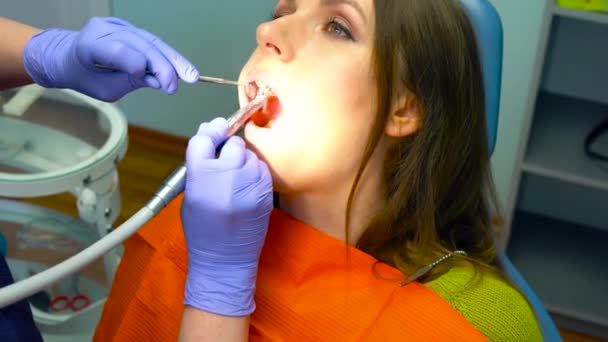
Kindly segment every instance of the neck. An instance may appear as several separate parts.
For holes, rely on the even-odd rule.
[[[349,233],[347,242],[346,229],[346,212],[348,198],[353,184],[352,180],[326,187],[322,190],[296,193],[290,195],[280,194],[279,205],[281,209],[291,216],[339,240],[345,241],[354,246],[372,217],[383,204],[381,193],[381,180],[380,167],[374,167],[375,161],[371,160],[357,187],[350,212]]]

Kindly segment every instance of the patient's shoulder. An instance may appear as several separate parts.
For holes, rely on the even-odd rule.
[[[524,296],[499,276],[487,271],[476,271],[472,268],[456,267],[427,286],[447,301],[480,331],[493,341],[542,341],[542,336],[533,312]]]

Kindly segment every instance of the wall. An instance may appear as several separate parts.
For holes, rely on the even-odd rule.
[[[496,148],[492,160],[493,171],[501,205],[506,206],[509,201],[513,186],[512,181],[514,165],[519,152],[519,142],[521,138],[521,130],[526,114],[528,97],[531,91],[531,83],[534,72],[537,48],[543,22],[545,0],[490,0],[496,8],[503,22],[504,36],[504,46],[503,77],[497,141]]]
[[[110,14],[110,0],[56,0],[50,1],[28,0],[5,0],[0,2],[0,15],[32,25],[43,28],[54,27],[59,27],[73,29],[78,29],[84,25],[91,16],[106,16]]]

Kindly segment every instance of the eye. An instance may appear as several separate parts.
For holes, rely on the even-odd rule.
[[[273,10],[270,15],[270,16],[269,20],[272,21],[280,18],[284,16],[285,14],[279,12],[275,10]]]
[[[340,19],[336,18],[333,18],[328,22],[326,30],[331,34],[341,39],[345,39],[355,41],[351,32],[348,28],[346,24],[342,23]]]

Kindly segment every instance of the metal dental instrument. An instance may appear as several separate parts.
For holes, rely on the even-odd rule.
[[[228,136],[231,136],[237,133],[251,117],[255,113],[261,109],[266,105],[269,95],[267,91],[262,88],[257,96],[249,103],[243,107],[239,109],[227,119],[229,126]]]
[[[243,88],[247,84],[243,84],[236,81],[228,80],[221,78],[206,76],[200,76],[199,75],[198,82],[225,85],[243,86]],[[100,64],[95,64],[96,68],[101,69],[116,71],[121,71],[120,69],[112,66],[108,66]],[[147,75],[152,75],[154,74],[148,72]]]
[[[199,76],[198,82],[202,82],[209,83],[225,85],[243,86],[243,88],[247,84],[243,84],[236,81],[234,81],[218,78],[206,76]]]
[[[175,170],[162,184],[148,203],[125,222],[107,235],[82,251],[62,262],[44,271],[0,289],[0,309],[15,303],[36,293],[41,289],[46,288],[77,272],[121,244],[141,227],[156,215],[179,194],[184,191],[186,178],[186,168],[184,164]],[[255,99],[228,118],[229,127],[228,136],[235,134],[253,114],[264,107],[270,95],[269,91],[262,87]]]

